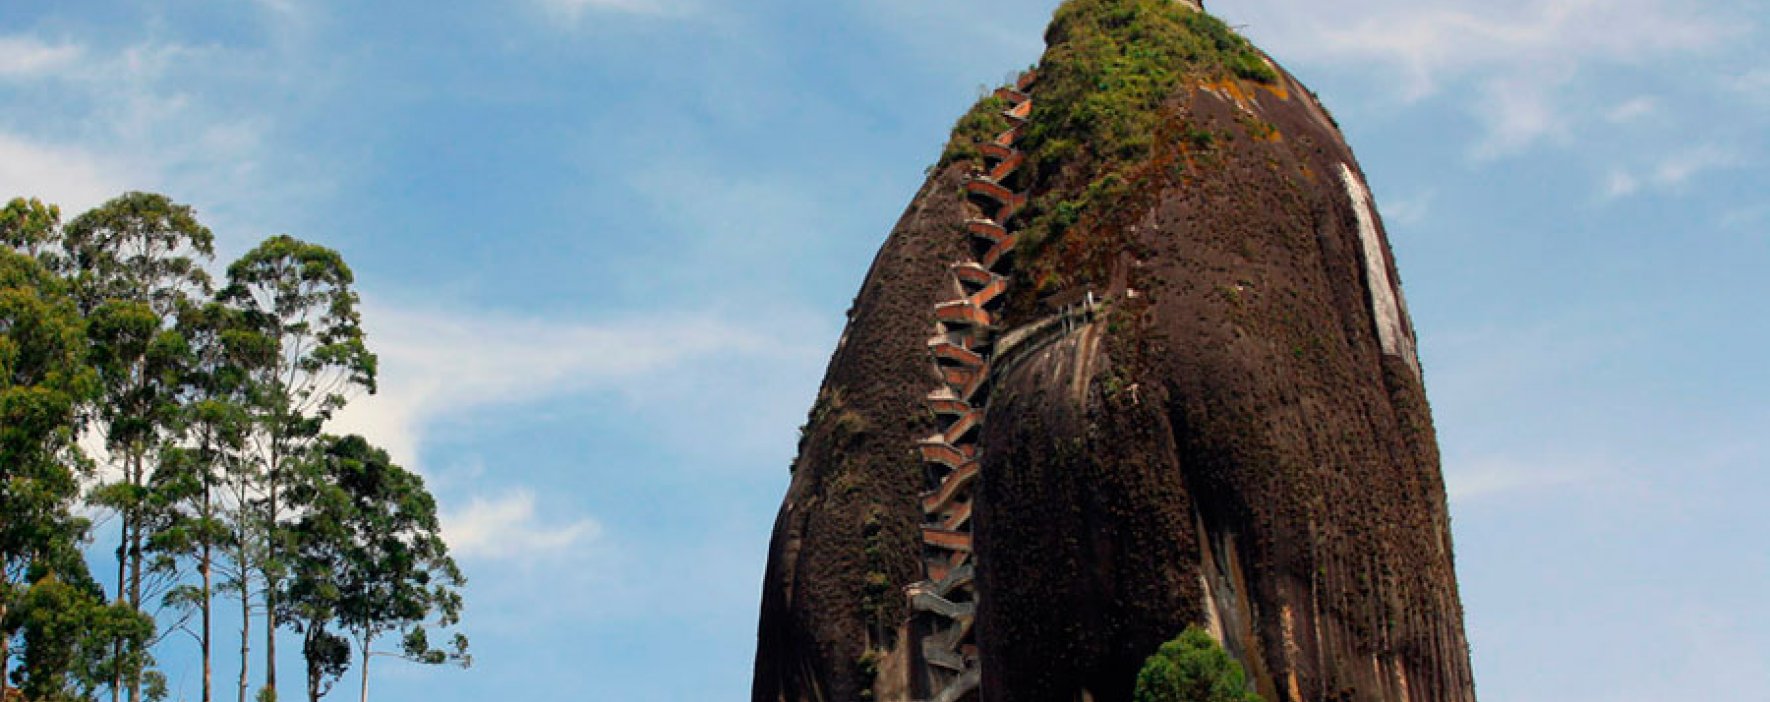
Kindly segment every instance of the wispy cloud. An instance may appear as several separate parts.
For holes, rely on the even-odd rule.
[[[1634,170],[1622,168],[1614,169],[1607,174],[1603,186],[1604,196],[1612,199],[1649,191],[1665,193],[1682,192],[1698,176],[1714,171],[1738,167],[1744,163],[1738,152],[1710,144],[1687,148],[1673,153],[1648,167]]]
[[[84,52],[83,48],[74,44],[48,44],[36,38],[27,36],[0,36],[0,79],[11,79],[40,77],[56,73],[76,64]]]
[[[427,433],[435,421],[584,392],[641,394],[656,385],[674,386],[682,376],[697,376],[697,367],[723,360],[768,357],[778,352],[768,335],[696,315],[660,313],[632,321],[599,324],[550,321],[482,312],[441,312],[371,302],[365,308],[365,322],[382,369],[378,394],[355,399],[327,428],[334,433],[358,433],[387,448],[397,461],[430,473],[420,460]],[[588,562],[583,549],[602,538],[603,528],[597,520],[582,515],[544,516],[532,488],[516,487],[496,496],[476,495],[462,507],[445,510],[443,525],[452,548],[461,558],[530,564],[563,558],[577,568]],[[438,483],[443,502],[463,488],[483,490],[484,474],[454,475],[445,470]]]
[[[693,9],[685,0],[535,0],[547,14],[553,17],[575,23],[589,14],[615,14],[654,17],[679,17],[689,15]]]
[[[1730,88],[1762,107],[1770,107],[1770,66],[1753,70],[1737,77],[1730,82]]]
[[[0,118],[0,197],[29,194],[56,201],[71,215],[126,190],[155,190],[198,207],[208,224],[222,234],[224,254],[244,243],[227,237],[269,230],[270,211],[299,212],[302,197],[325,189],[343,175],[336,164],[316,174],[303,165],[302,151],[280,149],[271,139],[284,115],[321,81],[306,69],[303,46],[236,47],[218,44],[190,45],[147,31],[111,45],[59,44],[28,35],[0,36],[0,89],[13,77],[56,81],[31,110],[10,110]],[[299,86],[279,91],[275,86]]]
[[[1452,502],[1464,503],[1501,496],[1512,496],[1574,486],[1594,480],[1609,472],[1603,462],[1590,457],[1545,457],[1523,459],[1507,456],[1483,456],[1464,461],[1447,460],[1444,469],[1447,493]]]
[[[656,381],[658,376],[678,375],[689,363],[716,357],[766,357],[774,348],[767,335],[710,318],[684,314],[659,314],[635,321],[601,324],[552,322],[480,312],[442,312],[371,303],[366,306],[365,325],[371,332],[370,346],[379,354],[383,371],[378,394],[358,399],[337,416],[335,430],[359,432],[386,446],[398,461],[416,463],[425,428],[437,418],[597,388],[619,390]]]
[[[516,559],[531,560],[549,557],[584,545],[600,536],[603,527],[591,518],[578,518],[544,524],[536,512],[535,496],[531,490],[519,489],[495,498],[476,497],[460,510],[443,514],[442,522],[444,534],[454,555],[464,559],[507,561]]]
[[[1250,30],[1287,54],[1312,62],[1378,68],[1398,77],[1392,92],[1404,102],[1414,102],[1453,91],[1470,97],[1455,97],[1486,126],[1488,137],[1474,148],[1478,156],[1490,157],[1511,154],[1542,141],[1566,138],[1574,125],[1604,117],[1603,108],[1581,102],[1565,91],[1589,70],[1603,66],[1644,65],[1673,56],[1704,51],[1745,33],[1745,29],[1665,0],[1565,0],[1465,3],[1446,0],[1366,0],[1355,3],[1312,6],[1265,2],[1234,12],[1253,22]]]
[[[1656,112],[1659,108],[1658,100],[1650,96],[1637,96],[1621,103],[1610,109],[1604,116],[1606,120],[1612,123],[1621,124],[1633,123]]]
[[[117,174],[131,171],[117,161],[78,147],[53,145],[0,132],[0,200],[18,196],[39,197],[46,201],[62,205],[64,216],[70,217],[118,194],[124,187]]]

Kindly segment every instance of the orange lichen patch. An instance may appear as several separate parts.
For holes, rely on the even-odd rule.
[[[1256,89],[1266,91],[1281,100],[1287,101],[1291,100],[1291,94],[1284,81],[1280,80],[1269,83],[1255,83]]]
[[[1242,108],[1252,110],[1260,107],[1259,101],[1260,93],[1264,92],[1286,102],[1291,99],[1290,92],[1281,80],[1270,83],[1260,82],[1234,77],[1221,77],[1213,79],[1198,81],[1198,87],[1223,96],[1234,101]]]

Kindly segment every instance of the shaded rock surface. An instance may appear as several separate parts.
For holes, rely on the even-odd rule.
[[[984,700],[1127,700],[1142,660],[1189,624],[1206,625],[1246,667],[1266,700],[1474,700],[1436,444],[1393,258],[1355,161],[1331,119],[1306,89],[1280,70],[1271,82],[1204,74],[1184,81],[1163,106],[1168,119],[1120,206],[1025,251],[1003,321],[1008,328],[1048,318],[1055,302],[1090,293],[1106,301],[1092,320],[997,363],[981,442],[985,455],[974,517]],[[925,347],[936,303],[957,295],[946,267],[966,253],[965,219],[976,214],[959,189],[973,161],[960,158],[934,171],[881,249],[865,279],[807,424],[771,544],[762,602],[753,700],[912,700],[907,671],[914,665],[902,588],[920,579],[917,496],[926,484],[914,443],[935,426],[921,399],[938,380]],[[1091,180],[1090,165],[1044,163],[1027,185],[1036,198]]]

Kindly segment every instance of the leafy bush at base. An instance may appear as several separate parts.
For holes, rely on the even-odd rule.
[[[1156,654],[1151,656],[1139,672],[1133,697],[1133,702],[1262,702],[1262,698],[1248,690],[1243,670],[1209,634],[1197,627],[1189,627],[1178,637],[1162,645]]]

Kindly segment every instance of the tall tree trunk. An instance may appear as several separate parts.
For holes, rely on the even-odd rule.
[[[135,507],[136,517],[132,519],[131,538],[129,545],[130,577],[130,609],[138,613],[142,610],[142,582],[143,536],[139,507]],[[142,664],[132,661],[129,670],[129,702],[141,702]],[[130,457],[133,466],[129,477],[132,487],[142,488],[146,485],[144,460],[139,449]]]
[[[362,641],[360,683],[360,702],[367,702],[368,698],[370,651],[370,639],[364,638]]]
[[[304,650],[306,661],[307,689],[309,702],[320,702],[322,694],[321,688],[323,675],[320,662],[315,656],[313,642],[316,636],[321,633],[321,622],[317,622],[310,619],[306,624],[306,630]]]
[[[201,608],[202,702],[213,702],[212,639],[212,549],[206,533],[203,538],[202,553],[199,567],[202,581]],[[208,512],[208,494],[205,488],[204,501],[205,505],[204,512]]]
[[[247,695],[249,687],[249,649],[251,616],[250,611],[249,562],[246,552],[247,546],[242,542],[240,549],[239,562],[241,582],[240,597],[242,624],[240,642],[240,664],[238,702],[247,702]]]
[[[117,549],[117,562],[118,560],[116,602],[126,602],[127,570],[127,548],[130,532],[129,523],[130,517],[127,509],[120,512],[120,539]],[[112,702],[120,702],[124,687],[124,669],[122,664],[124,652],[123,640],[119,638],[114,642],[113,651]]]
[[[10,632],[0,628],[0,702],[4,702],[8,697],[9,688],[10,648]],[[0,622],[4,622],[8,610],[4,602],[0,600]],[[11,583],[0,579],[0,584],[10,587]]]
[[[265,595],[266,609],[265,613],[266,631],[266,686],[274,691],[277,686],[276,670],[277,600],[278,583],[271,572],[281,568],[277,560],[277,537],[279,462],[278,450],[273,444],[269,473],[267,522],[265,526],[267,557],[264,570],[266,583]]]

